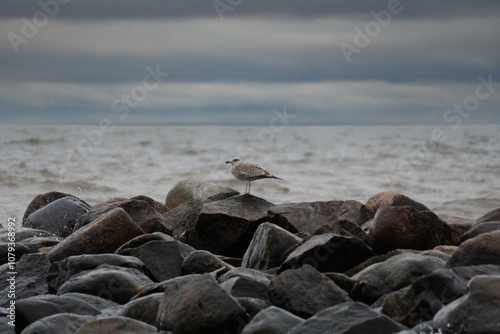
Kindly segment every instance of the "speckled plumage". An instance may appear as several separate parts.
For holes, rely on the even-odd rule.
[[[247,182],[246,189],[246,193],[250,193],[250,182],[253,181],[266,178],[272,178],[282,180],[284,180],[273,175],[269,172],[256,164],[244,162],[239,158],[235,157],[225,163],[229,163],[232,165],[231,172],[237,179]]]

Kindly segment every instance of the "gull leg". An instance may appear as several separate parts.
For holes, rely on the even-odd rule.
[[[250,194],[251,181],[248,181],[248,194]]]

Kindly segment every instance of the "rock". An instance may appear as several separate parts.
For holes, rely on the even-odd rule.
[[[37,229],[28,228],[24,228],[22,227],[16,230],[15,240],[18,243],[26,239],[36,237],[53,237],[53,234],[49,232]],[[9,237],[8,233],[9,233],[7,228],[2,228],[4,229],[0,229],[0,242],[10,242]]]
[[[282,256],[288,249],[302,241],[303,240],[282,228],[274,224],[265,222],[258,227],[243,258],[242,267],[245,268],[251,268],[261,270],[265,270],[280,266],[283,261]]]
[[[73,231],[79,217],[90,211],[90,205],[75,197],[68,196],[56,200],[39,209],[31,214],[23,223],[24,227],[39,229],[47,231],[53,234],[64,238],[70,235]]]
[[[500,265],[500,231],[493,231],[491,232],[481,234],[474,238],[467,240],[460,245],[452,255],[446,265],[447,268],[452,268],[460,266],[467,266],[485,264],[493,264]]]
[[[347,201],[309,202],[285,204],[276,205],[268,210],[269,221],[281,226],[294,233],[301,232],[307,234],[312,233],[326,223],[337,220],[349,220],[354,223],[360,225],[373,217],[373,213],[360,203],[356,201],[349,200]]]
[[[10,257],[11,262],[14,258],[14,262],[19,261],[24,254],[28,254],[32,252],[30,248],[21,243],[0,242],[0,265],[8,262]],[[12,257],[13,254],[13,259]]]
[[[155,293],[150,295],[149,295],[132,300],[125,304],[119,313],[120,316],[126,317],[138,320],[156,327],[156,322],[157,314],[159,306],[164,294],[162,293]]]
[[[414,207],[417,211],[430,211],[430,209],[423,204],[407,197],[407,196],[391,191],[387,191],[375,195],[368,200],[365,205],[368,209],[375,213],[382,207],[399,206],[410,206]]]
[[[379,314],[363,303],[355,302],[347,302],[322,310],[302,323],[293,328],[288,334],[311,334],[324,333],[347,334],[362,333],[379,334],[396,333],[407,328],[384,315]]]
[[[488,212],[484,215],[482,217],[478,218],[474,224],[474,226],[480,224],[480,223],[496,221],[500,221],[500,207],[498,207]]]
[[[191,275],[181,276],[168,280],[162,282],[149,284],[141,287],[137,289],[137,294],[130,300],[134,300],[146,296],[157,293],[162,293],[168,288],[172,286],[176,289],[180,288],[183,285],[191,281],[192,279],[202,275],[193,274]]]
[[[222,274],[217,280],[219,284],[221,284],[235,277],[246,277],[251,279],[268,285],[270,281],[274,276],[263,272],[258,270],[251,269],[245,268],[235,268],[231,270]]]
[[[185,202],[193,200],[199,200],[203,203],[225,199],[240,194],[236,190],[226,187],[209,183],[192,180],[185,180],[177,183],[168,193],[164,204],[171,209],[172,209]]]
[[[49,204],[54,201],[64,197],[75,197],[70,194],[58,192],[50,192],[38,195],[31,201],[26,210],[23,217],[23,224],[29,216],[34,212]]]
[[[287,270],[271,280],[268,288],[268,292],[272,303],[276,306],[283,308],[302,318],[308,318],[321,310],[340,303],[350,300],[346,292],[342,290],[330,279],[309,265],[305,265],[298,269],[293,269]]]
[[[418,279],[408,287],[388,294],[383,303],[382,308],[382,312],[397,321],[409,327],[413,327],[422,322],[432,320],[435,314],[445,305],[459,298],[467,293],[467,285],[470,279],[478,275],[487,275],[500,274],[500,266],[486,265],[481,266],[459,267],[451,269],[439,269]]]
[[[141,321],[129,318],[116,316],[114,317],[109,317],[97,319],[86,323],[77,330],[74,334],[106,334],[123,333],[146,334],[154,334],[158,333],[156,327],[147,324]]]
[[[132,200],[139,200],[147,202],[152,208],[160,214],[162,215],[170,210],[167,206],[147,196],[141,195],[130,198]]]
[[[469,218],[449,215],[445,214],[439,214],[438,217],[447,223],[450,228],[452,236],[451,239],[451,244],[455,245],[459,244],[463,234],[471,229],[474,222],[474,218]]]
[[[463,234],[461,238],[457,244],[460,244],[467,240],[475,237],[481,234],[482,234],[498,230],[500,230],[500,221],[494,221],[496,222],[491,221],[493,222],[486,222],[474,225],[470,230]]]
[[[204,203],[201,199],[193,199],[188,201],[187,201],[180,204],[173,209],[163,215],[170,226],[172,226],[172,235],[181,240],[181,236],[194,228],[199,215],[203,209]]]
[[[97,309],[101,311],[105,311],[108,309],[113,309],[119,307],[121,307],[121,305],[117,303],[110,300],[106,299],[96,296],[82,293],[75,292],[71,292],[69,293],[65,293],[64,296],[68,297],[72,297],[76,299],[82,300],[86,302]]]
[[[59,261],[54,262],[50,267],[47,277],[47,281],[52,292],[55,293],[59,289],[61,285],[74,275],[87,270],[91,270],[96,268],[103,264],[136,269],[143,273],[147,273],[147,270],[143,262],[137,258],[132,256],[125,256],[114,254],[95,254],[91,255],[85,254],[81,255],[71,256]]]
[[[91,223],[81,228],[62,241],[50,252],[49,258],[52,263],[72,255],[86,254],[113,253],[116,249],[129,240],[139,235],[144,234],[144,231],[136,224],[132,220],[128,214],[122,208],[116,208],[102,215]]]
[[[249,316],[249,320],[250,319],[259,312],[266,308],[271,306],[271,304],[269,300],[264,300],[259,298],[247,297],[235,297],[235,299],[243,308]]]
[[[72,313],[82,315],[97,315],[101,312],[84,301],[70,297],[50,295],[42,295],[40,296],[35,296],[19,300],[16,301],[16,331],[21,332],[24,328],[38,320],[55,314],[64,313]]]
[[[248,316],[245,311],[237,302],[234,298],[218,285],[214,279],[208,274],[204,274],[193,278],[182,286],[175,288],[172,286],[167,287],[158,312],[157,324],[158,330],[173,330],[173,332],[181,334],[186,333],[193,334],[200,333],[237,333],[248,323]]]
[[[147,233],[160,232],[167,234],[171,234],[171,227],[164,217],[153,208],[148,202],[135,199],[128,199],[126,200],[118,201],[99,206],[86,214],[80,217],[76,226],[75,227],[75,231],[84,226],[98,219],[103,215],[118,208],[122,208],[143,231]]]
[[[16,263],[15,270],[18,273],[15,275],[15,294],[16,300],[44,294],[48,293],[48,286],[46,280],[46,278],[50,264],[46,255],[44,254],[39,253],[35,254],[29,254],[23,255],[21,259]],[[8,264],[6,264],[0,267],[0,279],[2,283],[1,287],[3,288],[0,292],[0,306],[5,307],[9,306],[10,300],[9,296],[10,284],[11,281],[6,281],[12,277],[12,274],[7,274],[12,271]]]
[[[128,253],[129,249],[136,248],[145,244],[151,241],[176,241],[176,239],[169,235],[159,232],[155,232],[151,234],[146,234],[140,235],[130,240],[125,243],[114,252],[121,255]]]
[[[268,210],[273,204],[252,195],[247,194],[242,196],[235,196],[223,200],[211,202],[205,204],[202,211],[199,216],[195,226],[195,230],[190,232],[188,239],[188,243],[197,249],[204,249],[218,255],[241,257],[246,250],[259,224],[264,223],[267,219],[267,214]]]
[[[374,255],[375,255],[369,246],[356,237],[350,237],[329,233],[312,236],[290,253],[280,268],[280,272],[287,269],[294,268],[298,268],[305,264],[309,264],[322,272],[343,272],[361,263]]]
[[[358,238],[362,241],[365,242],[367,238],[367,234],[356,224],[348,220],[334,220],[324,224],[313,233],[313,235],[317,235],[329,233],[333,233],[342,235],[347,236],[354,236]]]
[[[73,276],[60,287],[57,293],[59,295],[63,295],[70,292],[78,292],[93,295],[116,302],[120,304],[126,304],[136,293],[137,288],[153,282],[149,278],[137,269],[117,267],[104,264],[93,270],[84,271]]]
[[[219,285],[234,297],[236,298],[240,297],[244,297],[257,298],[269,302],[269,296],[267,291],[268,287],[268,284],[251,278],[247,276],[242,276],[238,277],[233,277]]]
[[[353,299],[370,304],[374,302],[383,295],[402,288],[411,284],[421,277],[431,273],[435,270],[444,268],[445,262],[435,257],[427,256],[411,253],[404,253],[390,258],[383,262],[374,264],[364,269],[351,278],[358,280],[350,294]]]
[[[182,266],[186,258],[194,249],[188,245],[178,241],[151,241],[135,248],[130,248],[121,253],[124,254],[134,256],[141,260],[152,274],[156,281],[162,281],[182,275]]]
[[[419,211],[413,207],[409,206],[399,206],[397,207],[383,207],[378,210],[376,214],[368,235],[368,242],[375,252],[381,254],[398,248],[407,249],[422,250],[431,249],[439,245],[451,243],[451,231],[448,225],[433,213],[429,211]]]
[[[286,334],[294,327],[305,321],[301,318],[281,308],[272,305],[256,314],[247,326],[244,327],[242,334],[267,334],[271,333],[276,334]]]
[[[17,252],[17,246],[18,248],[20,244],[29,248],[31,252],[35,253],[38,252],[40,248],[49,247],[51,247],[57,245],[62,239],[58,237],[34,237],[32,238],[28,238],[21,241],[16,245],[16,254]]]
[[[500,329],[500,276],[475,276],[469,283],[469,293],[444,307],[436,314],[433,320],[433,325],[440,333],[447,334],[455,333],[466,334],[498,333]]]
[[[22,333],[25,334],[54,334],[56,328],[58,334],[72,334],[80,327],[84,324],[91,321],[95,319],[95,316],[89,315],[82,315],[70,313],[59,313],[46,317],[42,318],[34,322],[24,329]]]
[[[226,268],[229,270],[233,268],[233,267],[223,261],[218,257],[211,253],[207,251],[201,250],[197,250],[190,253],[185,259],[182,265],[181,270],[181,275],[198,274],[209,273],[221,268]]]

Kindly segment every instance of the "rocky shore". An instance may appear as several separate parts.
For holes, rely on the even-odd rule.
[[[164,204],[142,195],[132,198],[115,198],[93,206],[70,194],[52,192],[36,196],[26,209],[21,228],[16,230],[15,263],[15,328],[8,316],[13,314],[9,292],[9,233],[5,227],[0,230],[0,292],[1,333],[76,333],[273,333],[381,333],[500,333],[500,206],[477,219],[435,214],[424,205],[398,193],[386,192],[375,195],[364,204],[353,200],[274,204],[253,195],[240,195],[235,190],[208,183],[186,180],[178,183],[167,195]]]

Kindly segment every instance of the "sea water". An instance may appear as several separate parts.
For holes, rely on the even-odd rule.
[[[435,212],[477,218],[490,210],[500,206],[500,127],[490,126],[465,127],[391,126],[358,127],[350,126],[225,127],[213,126],[169,126],[161,127],[141,126],[108,128],[64,126],[0,126],[0,154],[2,161],[0,168],[0,221],[4,226],[9,217],[16,217],[19,224],[27,206],[36,195],[52,191],[69,193],[82,199],[92,205],[116,197],[129,197],[145,195],[163,203],[168,192],[177,182],[187,179],[199,180],[233,188],[241,192],[245,191],[245,183],[234,178],[225,162],[236,155],[247,162],[254,162],[285,180],[260,180],[252,182],[251,193],[275,204],[306,201],[346,200],[351,199],[365,203],[371,196],[384,191],[397,191],[426,205]]]

